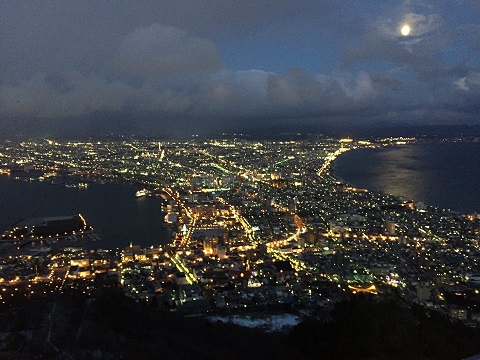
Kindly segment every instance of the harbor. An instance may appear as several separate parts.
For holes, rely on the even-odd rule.
[[[13,228],[5,232],[0,239],[0,254],[5,255],[37,255],[54,251],[59,251],[65,248],[78,248],[84,250],[91,248],[90,243],[102,240],[81,214],[77,215],[30,219],[23,219],[16,223]]]
[[[52,185],[44,181],[28,181],[16,180],[4,174],[0,178],[0,191],[2,198],[0,205],[0,235],[12,229],[20,219],[34,219],[38,218],[63,216],[80,213],[94,229],[94,233],[102,240],[85,238],[87,249],[110,248],[108,249],[122,248],[132,242],[146,247],[154,245],[164,244],[170,241],[170,228],[163,226],[167,208],[163,206],[164,200],[158,196],[146,196],[138,198],[134,195],[139,188],[134,185],[130,185],[94,182],[89,182],[87,188],[78,189]],[[82,243],[80,237],[76,242],[72,239],[68,240],[75,244]]]

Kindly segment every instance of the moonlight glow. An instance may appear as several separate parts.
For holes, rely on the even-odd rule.
[[[410,33],[411,29],[409,25],[407,24],[406,24],[402,26],[401,30],[401,34],[404,36],[408,36]]]

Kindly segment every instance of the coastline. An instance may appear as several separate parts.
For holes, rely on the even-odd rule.
[[[421,141],[399,146],[395,145],[375,148],[375,153],[364,156],[356,155],[340,166],[339,161],[345,153],[350,156],[358,150],[366,150],[366,148],[360,148],[352,149],[340,155],[331,163],[328,173],[335,180],[350,186],[363,188],[373,192],[390,195],[456,213],[466,214],[479,213],[480,196],[475,190],[480,177],[480,170],[477,166],[478,162],[474,156],[480,145],[478,141],[447,141],[440,139],[436,141]],[[348,174],[353,174],[359,178],[347,177],[343,169],[346,165]],[[375,182],[378,186],[370,186]],[[362,181],[358,182],[361,177]]]
[[[393,144],[388,146],[380,147],[380,146],[372,148],[365,147],[361,148],[350,149],[344,152],[337,157],[331,163],[328,169],[328,175],[337,181],[341,183],[354,188],[367,190],[367,191],[390,196],[395,197],[402,200],[408,201],[412,201],[416,203],[422,203],[424,202],[399,194],[391,193],[386,190],[382,189],[378,189],[370,187],[360,186],[352,181],[348,181],[338,174],[337,161],[345,155],[350,155],[354,152],[360,150],[390,150],[400,146],[397,144]],[[401,146],[410,145],[414,145],[415,143],[407,144]],[[434,205],[428,204],[424,204],[428,206],[432,206]]]
[[[337,170],[337,162],[338,160],[346,155],[351,153],[353,151],[358,150],[360,149],[350,149],[350,150],[343,153],[336,157],[334,161],[331,162],[329,167],[327,170],[327,175],[338,181],[342,183],[350,186],[357,187],[357,185],[356,185],[351,182],[346,181],[346,180],[339,176],[336,170]]]
[[[335,180],[343,184],[353,188],[362,189],[371,192],[378,193],[378,194],[391,196],[403,200],[408,201],[419,202],[414,199],[410,199],[404,196],[387,192],[387,191],[360,186],[352,182],[348,181],[344,179],[336,173],[336,168],[335,164],[336,160],[343,156],[344,154],[348,154],[352,151],[357,150],[362,150],[360,149],[353,149],[349,151],[342,154],[334,161],[332,162],[331,167],[331,171],[327,174]]]

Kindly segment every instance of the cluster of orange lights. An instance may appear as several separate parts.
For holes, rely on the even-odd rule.
[[[368,287],[362,287],[349,285],[348,287],[354,294],[359,293],[368,293],[372,294],[377,295],[378,293],[377,289],[374,284],[373,284]]]

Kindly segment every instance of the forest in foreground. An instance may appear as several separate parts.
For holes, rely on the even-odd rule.
[[[314,320],[306,320],[285,333],[267,333],[259,329],[249,329],[230,324],[212,323],[203,318],[184,317],[177,313],[134,302],[117,289],[103,289],[89,299],[77,294],[67,294],[18,301],[0,309],[0,359],[180,359],[462,359],[480,353],[480,330],[467,327],[461,323],[453,323],[439,313],[426,311],[423,307],[411,307],[394,300],[377,302],[374,298],[354,296],[349,300],[336,304],[332,314],[332,322],[324,323]]]

